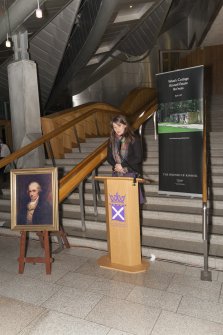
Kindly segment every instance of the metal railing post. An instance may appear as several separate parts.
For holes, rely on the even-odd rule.
[[[97,197],[96,184],[97,182],[95,180],[95,176],[96,174],[94,169],[92,172],[92,185],[93,199],[94,211],[94,215],[96,216],[98,215],[97,206]]]
[[[78,134],[75,126],[73,127],[74,133],[76,138],[79,151],[80,152],[81,152],[81,148],[80,143],[78,136]]]
[[[203,232],[202,236],[203,240],[204,265],[204,269],[201,272],[201,280],[211,281],[212,279],[212,275],[210,271],[208,271],[208,244],[209,240],[208,235],[209,237],[208,224],[207,206],[208,198],[208,194],[207,173],[207,138],[206,117],[206,105],[204,102],[204,119],[203,140],[203,152],[202,173],[202,202],[203,206],[202,217],[202,226]]]
[[[101,136],[100,135],[98,124],[96,114],[94,117],[96,127],[97,135],[97,136]]]
[[[81,215],[82,231],[86,231],[85,217],[84,202],[83,185],[83,181],[79,184],[78,188],[79,192],[80,205]]]
[[[46,141],[48,142],[45,142],[46,147],[49,152],[50,156],[50,157],[52,161],[53,166],[56,167],[56,163],[53,152],[50,141]]]
[[[203,240],[204,256],[204,268],[201,272],[201,280],[211,281],[212,279],[212,275],[211,271],[208,271],[208,222],[207,207],[207,203],[203,203],[202,220],[203,231],[202,236]]]

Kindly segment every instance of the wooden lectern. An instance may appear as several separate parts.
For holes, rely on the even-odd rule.
[[[135,273],[143,272],[147,270],[149,265],[148,262],[141,258],[140,228],[139,207],[139,187],[138,183],[143,182],[143,179],[136,178],[136,180],[130,177],[119,177],[99,176],[94,179],[104,181],[106,209],[107,235],[108,247],[109,254],[98,259],[98,264],[102,267],[126,272]]]

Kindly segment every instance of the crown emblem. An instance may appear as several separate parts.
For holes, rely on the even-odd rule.
[[[118,193],[118,192],[114,195],[109,194],[109,196],[111,200],[112,203],[124,203],[125,199],[126,196],[124,195],[125,196],[120,196]]]

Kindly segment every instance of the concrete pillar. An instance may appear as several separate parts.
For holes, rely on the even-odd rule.
[[[41,137],[42,135],[40,117],[40,112],[36,65],[32,60],[21,60],[9,64],[8,69],[9,93],[10,99],[11,121],[12,126],[13,148],[13,152]],[[44,151],[43,147],[41,146],[28,154],[18,159],[17,164],[17,168],[30,168],[43,167],[45,162]]]

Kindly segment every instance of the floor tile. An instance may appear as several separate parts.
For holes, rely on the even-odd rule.
[[[1,269],[14,274],[18,274],[18,259],[17,261],[18,256],[14,257],[16,256],[11,257],[7,255],[7,256],[4,257],[1,253],[0,265],[0,269]]]
[[[46,270],[45,265],[40,263],[32,264],[27,263],[25,266],[24,274],[22,275],[29,277],[50,283],[55,283],[67,273],[69,272],[69,268],[65,265],[61,264],[59,265],[55,263],[52,263],[51,269],[51,273],[50,275],[46,274]]]
[[[115,280],[130,283],[136,285],[148,287],[157,289],[166,290],[169,285],[173,277],[172,273],[165,272],[155,271],[149,269],[148,272],[144,273],[134,274],[130,274],[122,272],[117,272],[113,278],[113,280]]]
[[[5,256],[14,258],[18,257],[19,253],[19,238],[17,237],[13,237],[1,236],[0,239],[0,253],[2,258]]]
[[[222,304],[223,304],[223,285],[222,283],[221,295],[220,293],[219,301],[218,302]]]
[[[84,274],[91,274],[95,276],[105,278],[112,279],[117,272],[113,270],[101,268],[97,263],[96,260],[88,260],[88,261],[79,267],[76,271],[76,272]]]
[[[172,293],[165,292],[165,291],[148,288],[141,287],[137,286],[133,290],[129,295],[127,298],[127,300],[138,303],[144,304],[153,307],[161,308],[162,309],[176,312],[182,297],[181,295]]]
[[[98,292],[101,294],[112,297],[121,299],[125,299],[135,286],[131,284],[125,283],[120,282],[112,280],[101,278],[99,278],[90,285],[88,289],[89,291]]]
[[[87,316],[86,319],[113,328],[127,332],[140,335],[150,334],[150,330],[151,331],[160,313],[160,310],[156,308],[151,308],[147,306],[126,301],[112,298],[108,297],[104,297]]]
[[[0,334],[5,335],[12,335],[16,334],[26,326],[34,319],[41,314],[45,312],[45,309],[25,303],[13,299],[0,296]]]
[[[200,279],[201,277],[201,272],[203,269],[204,268],[200,268],[189,266],[187,266],[185,273],[185,275],[198,278]],[[212,281],[214,281],[218,280],[219,271],[218,273],[218,271],[210,270],[211,272],[212,277]]]
[[[4,295],[4,296],[20,300],[28,303],[32,303],[36,305],[40,305],[61,288],[57,285],[48,283],[21,275],[17,275],[13,280],[8,283],[4,283],[0,288],[0,295]]]
[[[97,259],[106,254],[108,253],[102,250],[99,250],[90,248],[82,247],[71,247],[73,248],[65,249],[64,248],[64,252],[68,254],[76,255],[77,256],[86,257],[90,259]]]
[[[113,329],[111,329],[108,334],[109,335],[135,335],[133,333],[129,333],[128,331],[128,333],[126,332]]]
[[[72,316],[51,311],[45,315],[44,315],[30,325],[22,332],[18,335],[78,335],[107,335],[110,329],[104,326],[87,321],[72,317]]]
[[[174,262],[160,261],[153,261],[155,262],[150,262],[150,270],[157,271],[168,272],[173,273],[177,273],[181,274],[185,273],[186,269],[186,266],[182,264],[172,263]]]
[[[217,280],[220,282],[223,282],[223,271],[218,271],[218,276]]]
[[[223,325],[187,316],[173,313],[165,311],[163,311],[160,316],[151,334],[152,335],[223,335]]]
[[[4,270],[0,268],[0,287],[4,285],[6,284],[4,283],[8,283],[13,280],[16,275],[16,274],[11,273]]]
[[[65,286],[82,289],[83,290],[89,288],[89,286],[97,280],[97,277],[88,275],[86,275],[76,272],[69,272],[66,274],[59,280],[57,282],[58,285]]]
[[[63,287],[61,290],[45,302],[42,306],[55,311],[71,315],[76,317],[85,318],[86,316],[92,309],[101,299],[102,295],[91,292],[73,288]]]
[[[53,255],[54,259],[54,264],[59,267],[61,265],[66,266],[70,271],[74,271],[87,261],[87,258],[73,255],[68,254],[64,252],[63,253],[55,255]]]
[[[168,288],[168,292],[176,293],[188,296],[197,297],[197,298],[210,301],[214,301],[218,302],[220,294],[221,287],[221,283],[220,283],[216,281],[211,282],[207,281],[202,281],[198,278],[181,275],[175,275]]]
[[[157,260],[151,263],[148,272],[137,274],[122,273],[118,271],[100,268],[97,263],[97,259],[106,253],[103,251],[78,247],[63,250],[52,255],[55,260],[52,265],[52,275],[46,275],[45,264],[25,264],[24,274],[18,275],[18,265],[19,237],[0,237],[0,335],[61,335],[65,334],[86,335],[176,335],[223,335],[223,271],[212,271],[212,282],[200,281],[201,268]],[[40,255],[43,251],[38,240],[30,239],[28,250],[30,256]],[[52,247],[57,248],[57,243]]]
[[[194,317],[214,322],[221,323],[223,324],[223,304],[210,302],[208,301],[203,301],[199,299],[192,297],[184,296],[186,297],[183,297],[179,306],[178,312],[179,314],[183,314]]]

